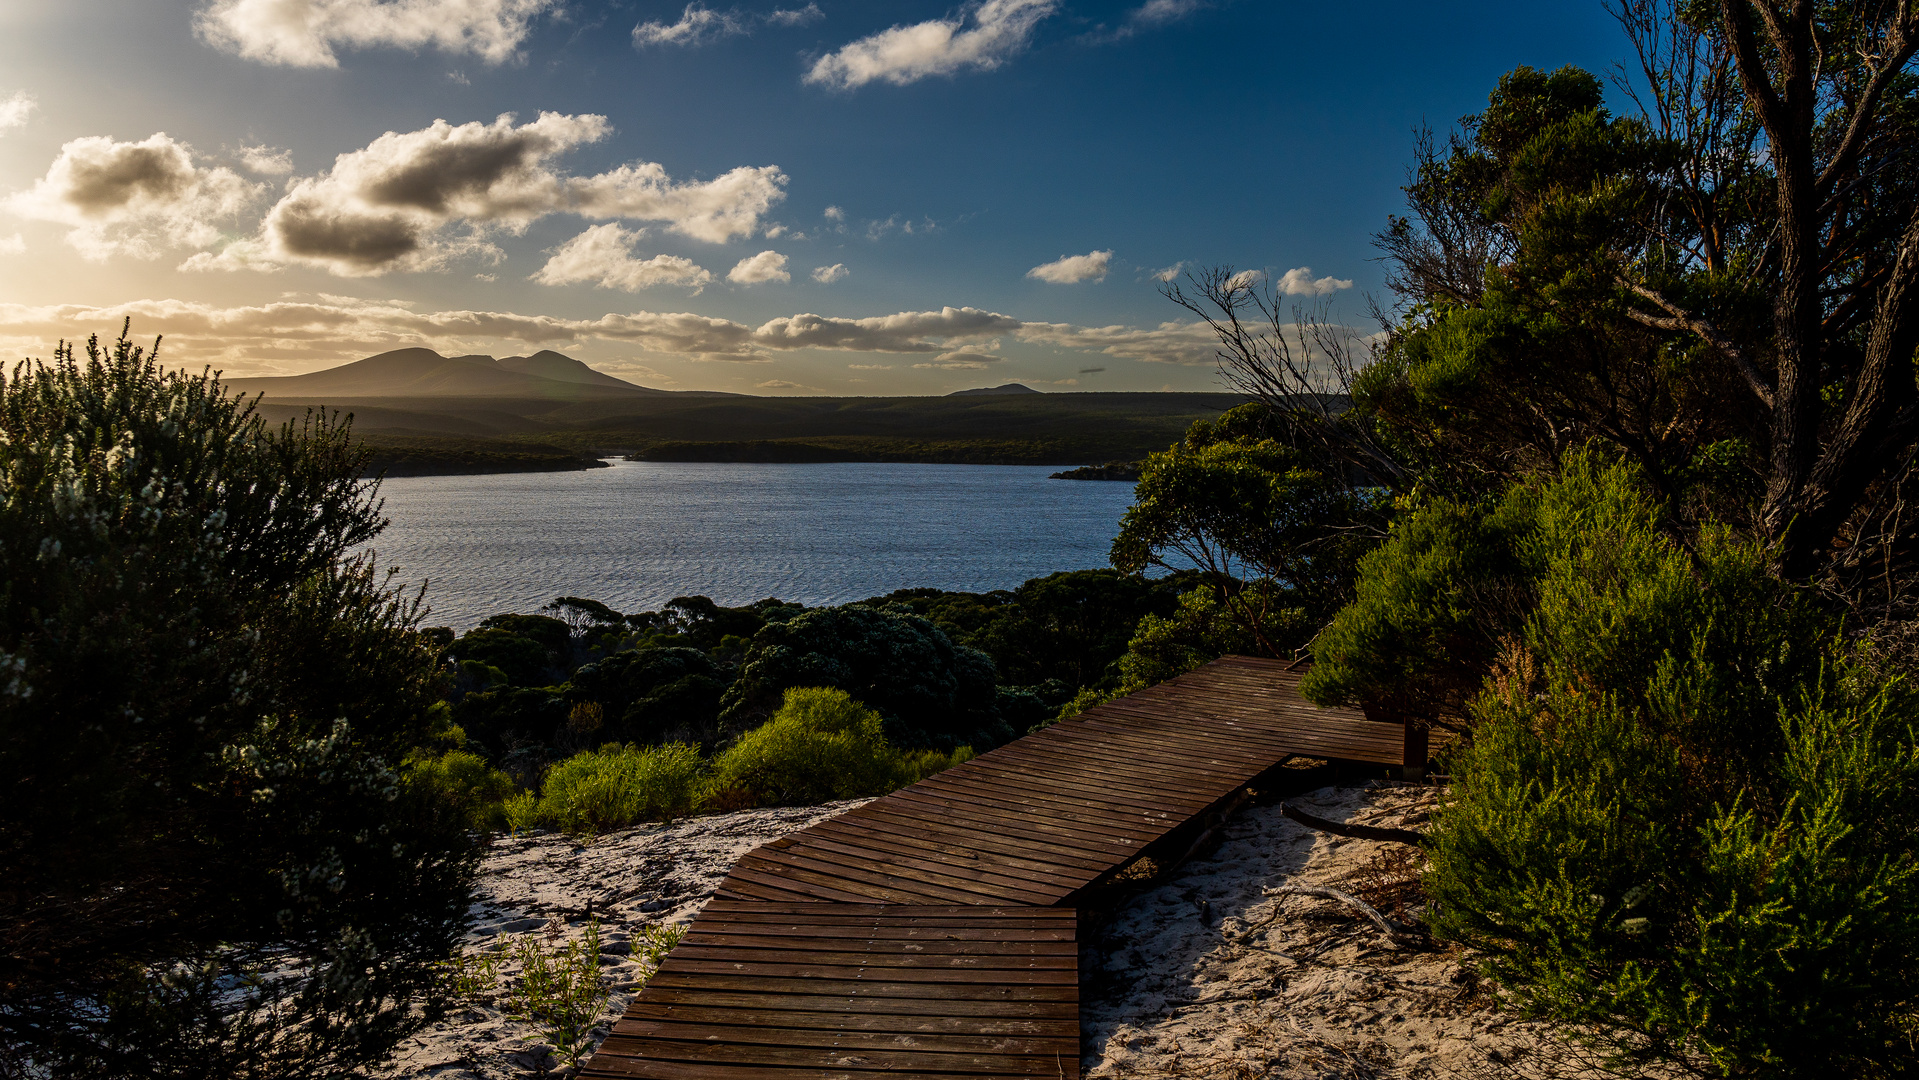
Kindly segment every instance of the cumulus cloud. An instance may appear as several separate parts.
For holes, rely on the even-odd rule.
[[[293,170],[291,150],[264,146],[242,146],[238,153],[242,165],[250,171],[260,175],[282,176],[290,174]]]
[[[22,89],[0,102],[0,135],[11,129],[25,126],[32,112],[39,106],[37,100]]]
[[[613,217],[665,222],[670,230],[700,241],[720,243],[758,231],[761,217],[783,197],[787,176],[777,166],[737,167],[709,181],[675,183],[658,163],[635,163],[592,177],[572,178],[566,182],[567,210],[587,217]]]
[[[584,283],[631,292],[658,285],[690,286],[696,293],[713,280],[711,273],[684,257],[661,254],[642,260],[632,256],[632,245],[643,236],[643,230],[627,231],[614,222],[589,228],[553,251],[548,262],[530,278],[542,284],[557,285]]]
[[[460,255],[498,262],[502,255],[488,238],[494,230],[519,234],[533,221],[549,214],[662,222],[671,230],[702,241],[720,242],[755,231],[767,209],[784,196],[785,175],[776,167],[742,167],[705,182],[675,183],[658,163],[636,162],[594,176],[565,176],[553,164],[558,155],[605,137],[612,130],[604,115],[543,113],[533,122],[518,125],[509,113],[490,123],[451,124],[441,119],[423,130],[386,133],[362,149],[339,155],[328,172],[294,180],[263,220],[257,236],[188,262],[195,269],[244,269],[294,263],[316,266],[343,276],[372,276],[396,270],[436,270]]]
[[[837,206],[828,205],[823,212],[823,217],[831,221],[840,222],[844,221],[845,217],[845,213],[843,209]]]
[[[16,216],[71,226],[67,239],[87,260],[103,261],[116,255],[156,259],[167,246],[203,246],[214,242],[222,233],[215,223],[235,216],[258,196],[264,187],[246,180],[228,168],[199,166],[191,146],[158,132],[141,142],[119,142],[104,136],[81,137],[65,144],[45,175],[29,189],[8,197],[3,205]]]
[[[817,282],[823,284],[830,284],[844,279],[850,276],[850,271],[842,263],[836,263],[829,266],[822,266],[814,268],[811,272],[811,277]]]
[[[800,390],[815,389],[815,388],[787,380],[777,379],[772,379],[758,383],[757,387],[768,389]]]
[[[671,24],[650,21],[636,25],[632,34],[633,43],[636,48],[658,45],[675,45],[692,46],[701,45],[722,37],[747,33],[748,28],[744,20],[736,13],[722,13],[713,11],[698,3],[690,3],[685,8],[679,20]]]
[[[1313,278],[1309,267],[1300,267],[1285,271],[1276,284],[1277,291],[1286,295],[1322,296],[1353,287],[1353,280],[1339,279],[1329,276]]]
[[[424,130],[386,133],[361,150],[339,155],[328,173],[297,180],[266,215],[259,238],[268,257],[318,266],[344,276],[374,275],[397,269],[434,269],[459,254],[499,255],[480,232],[452,238],[443,235],[444,227],[459,219],[518,232],[533,220],[565,205],[565,184],[548,165],[551,158],[578,145],[599,140],[611,129],[603,116],[544,113],[534,122],[516,126],[510,113],[489,124],[473,122],[455,126],[440,119]]]
[[[744,285],[758,284],[771,281],[790,282],[791,276],[786,267],[789,259],[784,255],[770,249],[742,259],[727,274],[728,281]]]
[[[896,26],[852,42],[820,58],[803,78],[806,82],[846,91],[878,80],[903,86],[930,76],[955,74],[966,69],[991,70],[1027,46],[1035,25],[1058,9],[1058,0],[986,0],[959,17]]]
[[[335,46],[360,47],[388,46],[413,49],[432,45],[450,53],[471,54],[497,64],[510,58],[527,35],[532,18],[559,5],[559,0],[214,0],[196,15],[195,28],[201,39],[220,50],[263,63],[299,67],[338,67]]]
[[[1158,269],[1152,272],[1152,279],[1162,282],[1170,282],[1176,279],[1183,269],[1185,264],[1183,260],[1170,266]]]
[[[1037,266],[1027,272],[1026,277],[1057,284],[1072,284],[1088,280],[1103,281],[1107,275],[1113,251],[1106,250],[1075,256],[1065,256],[1055,261]]]

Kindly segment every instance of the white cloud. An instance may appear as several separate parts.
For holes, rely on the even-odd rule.
[[[0,237],[0,254],[11,255],[23,254],[26,250],[26,246],[23,235],[15,232],[12,236]]]
[[[674,45],[693,46],[705,44],[722,37],[748,33],[748,28],[742,18],[735,13],[715,12],[696,2],[687,5],[678,21],[672,24],[650,21],[636,25],[632,33],[633,45],[638,48],[654,45]]]
[[[760,217],[785,196],[786,175],[777,166],[737,167],[709,181],[675,183],[657,163],[635,163],[595,176],[567,180],[567,210],[587,217],[613,217],[665,222],[670,230],[705,242],[718,243],[752,234],[760,228]]]
[[[548,261],[530,280],[549,285],[562,285],[589,282],[599,286],[632,292],[658,285],[690,286],[696,293],[712,280],[711,273],[684,257],[662,254],[643,260],[635,258],[631,252],[632,245],[643,235],[644,230],[627,231],[614,222],[589,228],[553,251]]]
[[[27,123],[31,113],[39,106],[37,100],[22,89],[0,102],[0,135],[11,129],[21,127]]]
[[[1176,279],[1183,269],[1185,264],[1183,260],[1169,266],[1155,270],[1151,275],[1153,279],[1162,282],[1170,282]]]
[[[605,137],[612,129],[603,115],[542,113],[537,120],[519,126],[508,113],[491,122],[454,125],[441,120],[419,131],[386,133],[362,149],[339,155],[328,172],[294,180],[262,221],[258,235],[188,261],[194,269],[259,269],[292,262],[316,266],[342,276],[374,276],[397,270],[434,270],[461,256],[496,262],[504,257],[488,238],[496,231],[519,234],[533,221],[549,214],[664,222],[669,230],[712,243],[755,232],[764,213],[784,195],[785,176],[776,166],[736,168],[708,182],[676,183],[658,163],[636,162],[590,177],[565,176],[553,164],[558,155]]]
[[[1308,266],[1287,270],[1276,283],[1277,290],[1284,295],[1299,295],[1322,296],[1353,287],[1353,280],[1339,279],[1329,276],[1314,279]]]
[[[744,285],[758,284],[771,281],[790,282],[791,276],[786,267],[789,259],[784,255],[770,249],[742,259],[728,272],[727,279],[732,282]]]
[[[1150,0],[1129,14],[1128,21],[1137,24],[1163,24],[1181,19],[1205,6],[1202,0]]]
[[[934,75],[952,75],[966,69],[991,70],[1025,47],[1036,24],[1057,10],[1059,0],[985,0],[964,16],[897,26],[852,42],[819,59],[804,77],[806,82],[838,89],[851,89],[877,80],[902,86]]]
[[[941,352],[953,345],[980,340],[1016,330],[1021,322],[1008,316],[976,309],[946,307],[936,312],[904,312],[894,315],[856,319],[830,318],[809,313],[770,320],[752,332],[755,343],[771,348],[818,348],[888,352]]]
[[[250,171],[261,175],[282,176],[290,174],[293,170],[291,150],[264,146],[242,146],[239,151],[239,157],[242,165]]]
[[[770,379],[757,384],[758,388],[792,390],[808,390],[817,388],[782,379]]]
[[[497,261],[500,255],[478,228],[458,238],[444,235],[444,227],[458,220],[515,231],[566,204],[565,182],[549,168],[550,159],[571,148],[603,138],[611,128],[602,116],[543,113],[535,122],[516,126],[510,113],[493,122],[452,125],[441,119],[421,131],[386,133],[361,150],[339,155],[327,173],[294,181],[262,222],[260,244],[267,258],[318,266],[343,276],[377,275],[393,270],[438,269],[454,256],[477,255]]]
[[[1226,280],[1223,287],[1228,291],[1240,291],[1252,289],[1261,281],[1265,279],[1265,275],[1262,271],[1249,269],[1236,273]]]
[[[195,29],[204,41],[216,48],[262,63],[300,67],[338,67],[335,46],[360,47],[388,46],[411,49],[434,46],[451,53],[473,54],[495,64],[509,59],[527,35],[532,18],[558,5],[559,0],[215,0],[196,14]]]
[[[695,0],[685,7],[679,19],[672,24],[650,21],[635,26],[631,39],[636,49],[651,46],[700,46],[724,37],[749,34],[760,23],[783,27],[798,27],[824,18],[824,12],[813,2],[800,9],[777,9],[764,15],[744,13],[736,9],[718,13]]]
[[[814,268],[811,273],[813,280],[822,284],[830,284],[842,280],[850,276],[850,272],[842,263],[836,263],[829,266],[822,266]]]
[[[965,370],[979,370],[1004,359],[1004,357],[971,350],[958,350],[944,353],[936,357],[932,361],[914,364],[914,369]]]
[[[862,371],[885,370],[893,370],[897,365],[885,364],[847,364],[848,369]]]
[[[1055,323],[1024,323],[1015,334],[1022,341],[1080,350],[1093,351],[1125,359],[1186,365],[1211,365],[1215,363],[1219,343],[1216,335],[1205,323],[1168,321],[1150,329],[1126,326],[1086,327]]]
[[[1088,280],[1103,281],[1107,274],[1113,251],[1092,251],[1084,255],[1063,257],[1055,261],[1037,266],[1027,272],[1026,277],[1057,284],[1072,284]]]
[[[842,222],[845,218],[845,213],[843,209],[837,206],[829,206],[823,211],[823,215],[826,219],[837,222]]]
[[[204,246],[217,240],[222,231],[214,223],[237,215],[263,191],[263,186],[247,181],[228,168],[197,166],[191,146],[159,132],[140,142],[118,142],[106,136],[83,137],[66,143],[44,177],[28,189],[6,198],[4,207],[17,216],[72,226],[67,239],[88,261],[103,261],[116,255],[156,259],[167,246]]]
[[[825,15],[817,3],[809,2],[804,8],[792,9],[776,9],[766,16],[766,21],[772,24],[787,27],[803,26],[824,19]]]

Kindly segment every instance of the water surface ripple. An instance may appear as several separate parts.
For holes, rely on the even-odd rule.
[[[654,609],[675,596],[703,594],[730,606],[772,596],[812,605],[848,602],[912,586],[971,591],[1007,588],[1052,571],[1104,566],[1121,515],[1131,501],[1132,484],[1048,480],[1049,467],[894,464],[808,464],[644,463],[619,461],[610,468],[568,473],[393,478],[381,488],[392,525],[373,545],[383,565],[398,566],[404,581],[428,580],[429,623],[466,629],[494,612],[533,611],[561,594],[595,598],[623,611]]]

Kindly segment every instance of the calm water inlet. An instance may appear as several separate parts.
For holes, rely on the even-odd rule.
[[[848,602],[912,586],[971,591],[1005,588],[1053,571],[1105,566],[1121,514],[1131,504],[1132,484],[1051,480],[1048,467],[893,464],[621,463],[584,472],[393,478],[381,487],[392,524],[373,546],[382,565],[400,567],[402,581],[428,581],[429,624],[468,628],[489,615],[506,611],[532,612],[561,594],[594,598],[622,611],[654,609],[675,596],[703,594],[731,606],[771,596],[812,605]]]

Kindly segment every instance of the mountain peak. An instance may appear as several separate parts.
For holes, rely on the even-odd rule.
[[[1012,382],[993,387],[969,389],[952,392],[946,396],[978,396],[1038,394],[1042,393],[1018,382]]]

